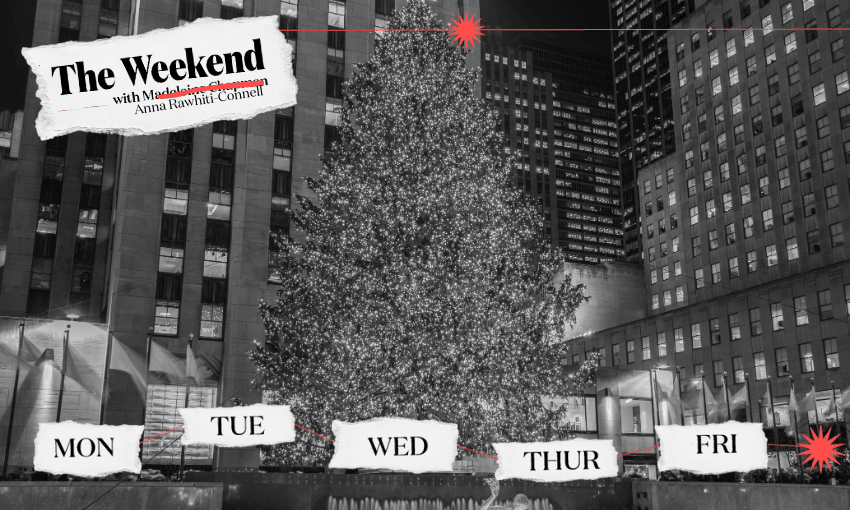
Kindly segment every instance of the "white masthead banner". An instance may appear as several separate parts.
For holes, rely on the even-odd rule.
[[[247,119],[266,111],[293,106],[296,101],[297,86],[292,70],[292,48],[279,30],[278,15],[225,20],[201,18],[180,28],[155,30],[138,36],[120,36],[88,42],[71,42],[23,49],[22,53],[36,76],[41,107],[36,123],[38,134],[44,140],[76,131],[145,135],[185,129],[219,120]],[[237,88],[222,88],[178,95],[184,91],[201,87],[241,85]]]

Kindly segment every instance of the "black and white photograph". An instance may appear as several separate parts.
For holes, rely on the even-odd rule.
[[[0,508],[79,510],[785,510],[850,508],[850,64],[850,0],[5,0],[0,23]]]

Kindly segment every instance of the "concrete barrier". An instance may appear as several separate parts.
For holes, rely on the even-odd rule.
[[[633,494],[634,510],[706,510],[729,509],[764,510],[795,510],[814,509],[825,510],[850,509],[850,487],[844,486],[781,484],[674,482],[659,482],[635,479],[633,486]]]
[[[0,509],[17,510],[81,510],[97,500],[90,508],[94,510],[118,509],[147,510],[220,510],[222,506],[223,489],[220,483],[125,482],[116,486],[116,482],[0,482]]]

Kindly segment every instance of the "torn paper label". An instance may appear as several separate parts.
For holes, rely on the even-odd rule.
[[[611,440],[585,439],[575,439],[567,441],[539,442],[533,443],[493,443],[499,467],[495,474],[496,480],[521,479],[542,482],[555,482],[616,477],[618,472],[617,452]]]
[[[141,135],[181,130],[220,120],[249,119],[260,113],[295,105],[297,86],[292,70],[292,48],[279,30],[278,15],[227,20],[202,18],[178,28],[154,30],[138,36],[120,36],[88,42],[72,42],[21,49],[36,77],[41,108],[36,121],[37,131],[42,141],[76,131]],[[188,90],[204,87],[215,89],[183,94]]]
[[[675,469],[679,469],[701,474],[720,474],[730,472],[742,472],[768,468],[767,439],[762,429],[762,423],[748,423],[729,421],[724,423],[703,425],[669,425],[655,427],[660,442],[659,455],[659,470],[663,471]]]
[[[289,406],[257,404],[249,406],[243,406],[207,408],[179,408],[184,423],[182,440],[183,444],[206,444],[233,447],[243,447],[259,445],[270,445],[295,441],[295,420]]]
[[[379,418],[372,420],[354,423],[334,421],[332,426],[334,435],[334,454],[328,467],[351,469],[384,469],[416,473],[435,472],[451,472],[457,452],[458,429],[456,424],[444,423],[432,420],[422,421],[400,418]]]
[[[100,425],[64,421],[60,423],[40,423],[35,442],[34,469],[37,471],[86,477],[97,477],[124,471],[138,473],[142,467],[139,456],[144,425],[124,425],[120,426]]]

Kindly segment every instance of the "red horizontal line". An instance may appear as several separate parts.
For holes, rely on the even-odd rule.
[[[829,28],[823,27],[801,28],[774,28],[770,29],[762,28],[675,28],[662,29],[642,28],[540,28],[489,28],[479,27],[478,31],[659,31],[663,32],[668,31],[733,31],[737,30],[742,31],[750,30],[755,31],[848,31],[850,27],[843,27]],[[390,32],[394,31],[403,32],[441,32],[456,31],[455,27],[443,29],[386,29],[382,28],[366,29],[281,29],[280,32]]]
[[[642,451],[660,447],[657,445],[655,446],[654,446],[638,450],[622,454],[618,455],[618,457],[628,455]]]
[[[317,436],[332,442],[336,442],[335,441],[324,436],[320,434],[316,433],[297,424],[295,424],[295,426],[300,428]]]
[[[253,80],[251,81],[237,82],[225,84],[221,84],[198,87],[171,93],[158,95],[156,99],[169,99],[195,93],[215,90],[232,89],[258,86],[266,84],[264,80]]]
[[[485,456],[489,457],[495,460],[498,460],[498,458],[491,456],[487,454],[470,449],[459,445],[457,445],[457,447]]]
[[[140,442],[140,444],[141,444],[155,438],[165,434],[183,426],[182,424],[178,426],[156,435],[146,439]]]

